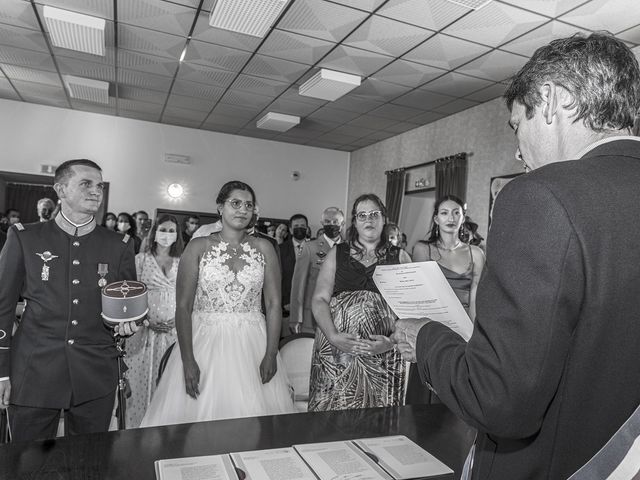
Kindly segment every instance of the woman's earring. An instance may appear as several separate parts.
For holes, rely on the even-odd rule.
[[[435,236],[438,237],[440,236],[439,227],[440,226],[436,224],[435,229]]]

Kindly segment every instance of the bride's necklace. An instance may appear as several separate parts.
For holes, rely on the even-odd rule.
[[[441,241],[437,241],[436,244],[436,248],[439,250],[446,251],[450,252],[456,249],[463,243],[459,239],[453,247],[445,247],[442,243]]]

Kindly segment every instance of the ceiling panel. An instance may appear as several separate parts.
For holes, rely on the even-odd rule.
[[[418,26],[436,31],[441,29],[462,17],[471,13],[471,9],[443,0],[431,0],[427,2],[420,0],[390,0],[376,13],[383,16]]]
[[[392,56],[400,56],[402,55],[431,36],[434,32],[379,16],[372,16],[367,20],[342,42],[343,44],[365,50]]]
[[[369,16],[367,12],[320,0],[296,0],[291,6],[277,25],[278,28],[289,31],[333,42],[340,42],[363,21]]]
[[[371,144],[501,96],[509,79],[536,49],[554,39],[597,29],[609,30],[628,43],[640,57],[640,11],[635,0],[494,0],[477,11],[443,0],[290,0],[285,10],[263,39],[209,27],[208,18],[215,0],[95,0],[0,0],[0,97],[169,124],[348,151]],[[51,46],[38,20],[45,4],[106,19],[104,57]],[[361,85],[334,102],[298,95],[299,86],[318,72],[320,67],[361,76]],[[109,81],[112,97],[108,106],[68,99],[59,77],[68,74]],[[258,129],[255,121],[269,111],[300,116],[301,124],[284,133]],[[188,44],[183,63],[178,59]],[[187,38],[193,26],[192,39]]]

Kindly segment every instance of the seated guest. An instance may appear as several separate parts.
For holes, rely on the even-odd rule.
[[[45,197],[38,200],[37,205],[37,212],[40,222],[48,221],[52,218],[52,214],[55,209],[55,204],[52,199],[48,198],[49,197]]]
[[[176,293],[175,286],[179,260],[182,253],[182,237],[179,233],[178,222],[174,216],[164,214],[154,225],[149,234],[149,248],[144,252],[139,253],[135,258],[136,264],[137,279],[147,285],[149,306],[148,327],[143,327],[141,332],[127,341],[126,349],[127,353],[126,362],[129,368],[126,373],[130,383],[132,395],[127,401],[127,428],[138,428],[155,390],[160,361],[165,352],[177,339],[175,328]]]
[[[181,233],[184,245],[186,246],[192,238],[195,231],[199,229],[200,223],[200,219],[198,215],[192,214],[185,218],[182,229],[182,233]]]
[[[313,299],[313,312],[318,324],[311,369],[309,411],[394,406],[403,404],[405,377],[405,364],[391,339],[395,315],[384,301],[373,281],[373,275],[376,265],[411,262],[407,254],[397,247],[391,246],[383,235],[386,213],[383,203],[375,194],[365,194],[355,199],[347,241],[334,246],[323,261]]]
[[[102,226],[110,230],[115,231],[116,231],[117,223],[117,216],[112,212],[107,212],[104,217],[102,224]]]
[[[121,212],[118,216],[117,221],[117,232],[123,235],[127,235],[134,240],[134,250],[136,254],[140,252],[141,241],[140,237],[137,236],[136,231],[136,223],[133,217],[129,214],[125,212]]]

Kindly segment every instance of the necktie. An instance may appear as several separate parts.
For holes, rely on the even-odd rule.
[[[297,244],[296,248],[296,252],[297,256],[300,256],[302,252],[302,247],[304,246],[300,243],[301,244]]]

